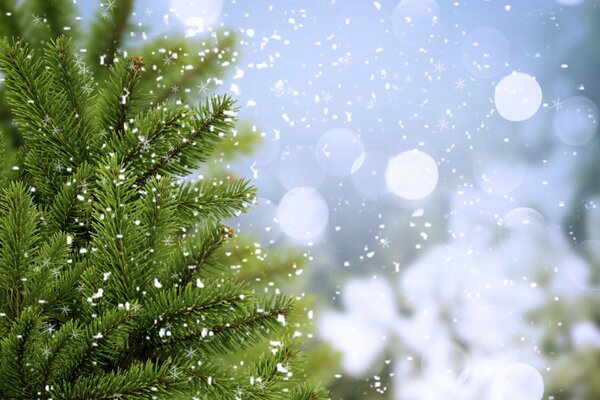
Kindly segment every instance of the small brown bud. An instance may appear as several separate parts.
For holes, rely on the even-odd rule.
[[[222,228],[222,236],[225,238],[232,238],[235,232],[233,228],[232,227],[224,226]]]
[[[132,64],[134,69],[139,70],[145,65],[144,57],[142,56],[134,56],[132,60]]]

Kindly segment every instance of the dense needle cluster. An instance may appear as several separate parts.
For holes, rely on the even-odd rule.
[[[213,96],[196,109],[179,102],[153,102],[139,88],[140,77],[144,72],[144,58],[116,58],[105,79],[96,84],[68,38],[61,37],[47,44],[41,56],[19,41],[3,39],[0,43],[0,67],[4,77],[4,85],[15,123],[24,142],[13,162],[5,162],[10,146],[4,135],[0,135],[0,198],[0,399],[321,399],[327,396],[320,387],[306,382],[295,339],[281,336],[293,302],[282,295],[260,300],[249,286],[234,279],[218,260],[218,248],[234,233],[220,221],[244,210],[255,194],[253,188],[244,180],[186,182],[182,177],[197,168],[235,125],[236,108],[228,96]],[[253,361],[230,365],[226,356],[268,340],[272,349]]]

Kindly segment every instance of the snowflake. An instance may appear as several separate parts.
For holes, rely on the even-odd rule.
[[[389,248],[389,246],[391,242],[388,237],[381,237],[379,240],[379,242],[383,249],[384,248]]]
[[[141,149],[144,150],[148,150],[150,146],[149,140],[146,138],[141,138],[140,141],[141,145]]]
[[[93,89],[92,85],[88,82],[82,88],[83,92],[86,94],[90,94],[93,90]],[[82,73],[83,75],[83,71],[82,69]]]
[[[559,96],[556,100],[552,100],[552,108],[554,108],[556,112],[557,112],[565,106],[563,106],[564,102],[563,100],[562,102]]]
[[[266,384],[262,379],[258,379],[260,380],[257,380],[256,385],[255,385],[259,391],[264,391],[266,388]]]
[[[42,350],[42,354],[46,359],[50,356],[52,352],[48,346],[46,344]]]
[[[91,70],[89,66],[85,64],[81,64],[83,65],[80,68],[80,73],[83,75],[89,75],[91,72]]]
[[[457,89],[462,90],[464,89],[466,85],[465,86],[466,81],[465,79],[459,78],[454,82],[456,90]]]
[[[174,62],[173,55],[172,54],[168,54],[163,60],[163,64],[167,65],[171,65],[175,63]]]
[[[71,311],[69,307],[70,306],[64,305],[61,308],[61,314],[66,315]]]
[[[109,0],[105,5],[106,12],[107,11],[112,11],[115,7],[116,0]]]
[[[328,92],[324,92],[322,93],[323,101],[326,104],[330,104],[333,100],[334,96],[330,93]]]
[[[195,349],[190,347],[191,348],[186,349],[185,352],[186,357],[191,359],[195,357],[196,357],[197,353],[197,349],[196,351]]]
[[[207,80],[206,82],[202,82],[196,86],[198,90],[200,93],[204,93],[207,91],[209,84],[209,83]]]
[[[449,121],[446,120],[445,117],[439,120],[438,121],[437,127],[438,127],[440,131],[444,131],[444,130],[448,129],[449,125]]]
[[[53,324],[49,323],[48,324],[46,328],[46,333],[50,334],[54,333],[55,329],[55,326]]]
[[[169,372],[169,377],[174,381],[179,379],[180,377],[180,372],[178,371],[176,366],[174,366]]]
[[[36,15],[33,15],[33,23],[34,25],[38,25],[42,23],[42,18]]]
[[[433,64],[434,68],[434,72],[438,74],[439,75],[443,74],[442,73],[445,69],[445,64],[440,62],[438,59],[437,63]]]

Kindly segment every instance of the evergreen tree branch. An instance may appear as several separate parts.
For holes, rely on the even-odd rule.
[[[56,102],[48,95],[49,75],[42,68],[42,64],[27,47],[20,42],[3,39],[0,42],[0,68],[6,75],[4,82],[8,91],[7,99],[11,107],[18,125],[23,128],[24,137],[26,141],[33,145],[40,145],[46,153],[46,157],[51,156],[57,159],[65,165],[72,165],[72,158],[78,159],[77,153],[68,140],[62,122],[67,120],[65,110],[60,102]]]
[[[42,245],[33,259],[32,265],[28,272],[26,279],[28,283],[24,288],[27,301],[26,306],[32,306],[40,304],[45,304],[48,300],[46,294],[48,288],[55,284],[54,280],[62,271],[67,262],[69,247],[67,244],[67,235],[61,232],[58,232],[48,238]]]
[[[84,376],[79,378],[72,383],[59,384],[51,391],[52,397],[57,399],[90,400],[135,399],[146,399],[167,398],[174,398],[185,393],[188,387],[187,376],[178,373],[175,365],[167,360],[159,364],[148,361],[134,364],[126,370],[104,374],[97,374],[91,377]]]
[[[40,335],[43,325],[36,311],[32,309],[26,309],[20,316],[16,318],[14,325],[10,332],[0,343],[0,392],[7,396],[18,399],[27,398],[31,399],[36,398],[35,385],[35,378],[31,372],[31,365],[36,365],[36,360],[35,347],[33,343]]]
[[[74,382],[78,376],[89,374],[98,366],[103,367],[111,365],[111,361],[118,357],[119,352],[123,350],[127,342],[127,338],[133,326],[132,320],[135,315],[134,311],[128,310],[123,307],[105,311],[99,317],[77,330],[75,335],[71,335],[69,341],[57,348],[58,352],[53,357],[52,369],[48,373],[48,383],[54,385],[60,382]],[[73,325],[65,325],[65,329],[73,332]]]
[[[131,344],[127,352],[121,359],[118,364],[123,369],[127,368],[134,360],[155,352],[156,347],[162,345],[165,341],[164,337],[167,330],[171,336],[176,326],[185,326],[197,323],[198,319],[207,320],[221,320],[224,315],[234,313],[239,309],[248,306],[251,294],[238,283],[222,280],[207,283],[205,287],[189,286],[182,291],[176,288],[156,291],[152,299],[148,300],[141,311],[137,323],[137,332],[142,333],[141,337],[134,336],[130,339]]]
[[[91,133],[91,108],[93,88],[92,84],[93,78],[83,63],[76,55],[72,42],[69,38],[62,36],[54,40],[49,41],[45,49],[45,63],[53,68],[55,73],[51,74],[50,87],[54,93],[64,99],[65,107],[71,110],[69,117],[68,125],[73,135],[73,141],[77,143],[76,149],[80,158],[85,158]]]
[[[36,252],[35,246],[38,236],[36,226],[39,219],[39,214],[24,186],[19,183],[12,183],[4,192],[0,198],[0,308],[9,320],[16,319],[21,313],[26,302],[24,295],[24,283],[23,279],[27,276],[31,261]]]
[[[140,99],[140,95],[137,90],[138,83],[139,83],[144,62],[142,57],[136,57],[132,59],[119,59],[114,62],[109,69],[108,76],[103,85],[99,94],[99,119],[97,123],[97,131],[101,136],[112,135],[111,140],[119,139],[123,134],[130,118],[134,118],[138,108]]]
[[[5,187],[10,179],[9,161],[11,157],[10,154],[11,151],[10,144],[5,135],[3,131],[0,128],[0,187]]]
[[[230,132],[235,123],[234,112],[234,102],[229,96],[214,96],[201,106],[195,118],[190,121],[190,130],[182,132],[182,136],[171,142],[169,150],[149,166],[147,170],[138,177],[137,182],[140,183],[156,173],[163,172],[179,175],[189,173],[200,165],[206,159],[222,136]]]
[[[81,329],[79,325],[79,321],[73,320],[69,320],[59,328],[60,329],[52,334],[47,336],[43,342],[45,355],[41,360],[38,369],[39,370],[41,386],[47,391],[50,386],[50,382],[51,376],[61,376],[60,372],[56,371],[55,363],[59,355],[63,354],[64,350],[71,344],[71,341],[77,338],[81,335]]]
[[[136,194],[133,184],[135,177],[124,169],[114,156],[106,159],[98,174],[96,196],[94,203],[91,246],[96,249],[90,256],[95,268],[87,270],[84,280],[88,291],[96,292],[102,284],[107,293],[101,301],[108,304],[115,305],[136,299],[142,296],[138,288],[147,288],[149,283],[149,275],[152,271],[145,270],[147,257],[149,249],[145,248],[146,239],[144,229],[134,222],[141,219],[140,202],[136,201]],[[106,272],[110,275],[105,281],[101,278]]]
[[[214,257],[215,253],[222,245],[225,240],[234,234],[231,228],[209,222],[198,226],[198,232],[188,235],[178,244],[178,247],[172,256],[171,261],[168,265],[167,273],[162,279],[173,281],[180,288],[184,288],[193,281],[199,272],[200,266],[204,271],[215,263]]]
[[[187,221],[199,220],[230,218],[237,214],[245,211],[255,197],[256,191],[247,180],[240,179],[232,182],[224,183],[210,183],[203,181],[181,185],[176,193],[178,209],[185,217]]]
[[[0,167],[0,179],[9,182],[0,199],[0,398],[108,399],[117,396],[135,399],[168,398],[236,399],[271,400],[283,398],[317,398],[318,386],[289,392],[305,375],[296,374],[296,353],[286,346],[252,367],[251,361],[238,371],[212,367],[230,355],[279,334],[291,310],[291,300],[277,295],[265,303],[255,297],[253,288],[223,273],[203,274],[216,264],[217,250],[233,232],[219,221],[244,211],[255,193],[245,180],[213,183],[183,184],[176,178],[201,165],[235,124],[233,101],[226,96],[210,98],[198,111],[175,104],[158,104],[145,113],[139,92],[144,60],[138,57],[113,63],[99,93],[97,116],[91,116],[92,98],[80,73],[82,67],[69,40],[60,38],[46,45],[42,59],[19,42],[0,41],[0,66],[6,74],[4,87],[25,140],[16,160],[17,171],[5,175]],[[260,384],[249,383],[251,377],[260,378]],[[0,140],[0,153],[6,148]]]
[[[145,305],[144,309],[140,314],[140,322],[147,330],[158,321],[162,324],[176,324],[183,319],[194,320],[200,317],[206,318],[209,313],[217,315],[227,310],[238,309],[246,303],[251,295],[242,285],[234,281],[220,280],[214,280],[201,287],[189,286],[182,290],[174,289],[160,291]]]
[[[255,304],[251,309],[246,307],[238,309],[244,316],[231,319],[226,317],[222,318],[222,322],[217,322],[218,316],[214,315],[216,323],[210,324],[210,320],[198,325],[184,327],[180,332],[172,329],[172,335],[166,338],[155,350],[161,355],[164,351],[168,354],[183,354],[191,344],[203,354],[228,354],[258,343],[267,335],[282,328],[281,318],[285,318],[291,311],[292,304],[289,298],[281,297],[276,297],[262,305]]]
[[[78,224],[83,220],[86,210],[89,206],[86,202],[88,194],[88,186],[93,175],[93,167],[89,164],[83,163],[69,181],[65,183],[55,196],[48,210],[46,217],[48,228],[54,231],[73,232],[82,228]]]
[[[58,276],[53,278],[53,284],[46,284],[40,292],[39,297],[44,300],[41,309],[48,317],[61,322],[71,318],[73,313],[79,308],[81,309],[80,302],[81,301],[80,284],[81,277],[83,273],[85,265],[80,262],[75,262],[72,266],[61,271],[60,269],[51,271],[53,273],[57,270]]]
[[[145,234],[147,239],[145,247],[150,250],[149,259],[148,261],[153,263],[160,262],[169,249],[164,242],[169,241],[174,237],[181,221],[180,215],[177,212],[176,205],[171,192],[171,187],[172,183],[170,179],[164,177],[160,179],[151,179],[145,187],[143,200],[144,202],[143,211],[141,215],[140,223],[146,230]],[[149,274],[156,276],[155,274],[150,272]]]
[[[217,399],[222,400],[234,400],[239,399],[242,394],[245,396],[241,398],[249,400],[265,400],[262,398],[257,398],[252,391],[242,389],[247,387],[247,383],[233,380],[222,370],[206,363],[202,364],[186,371],[188,375],[193,378],[190,382],[194,390],[194,396],[203,400]]]
[[[151,109],[145,113],[137,115],[132,125],[134,128],[125,132],[122,137],[114,138],[107,147],[122,157],[121,162],[125,165],[130,165],[137,174],[141,174],[150,162],[152,153],[161,152],[161,142],[165,142],[164,138],[177,134],[177,131],[183,128],[184,120],[189,111],[187,107],[173,103],[159,106]]]
[[[292,388],[289,394],[289,400],[328,400],[330,399],[328,391],[324,388],[318,384],[311,382],[303,382]]]
[[[48,158],[43,152],[35,151],[27,151],[28,145],[23,144],[18,155],[23,158],[23,169],[21,178],[31,186],[36,188],[34,195],[38,200],[44,203],[53,198],[60,189],[61,173],[63,165],[60,161],[54,160],[53,165],[49,162]]]
[[[298,353],[298,346],[299,344],[297,340],[286,339],[282,342],[279,342],[279,346],[275,349],[271,349],[269,353],[265,352],[256,363],[255,362],[247,373],[249,380],[254,381],[264,390],[273,390],[290,380],[291,373],[289,370],[289,364]],[[283,388],[279,387],[280,395]]]

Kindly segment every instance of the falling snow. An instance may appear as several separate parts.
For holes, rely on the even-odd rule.
[[[593,386],[585,378],[600,372],[578,361],[600,350],[600,321],[597,314],[600,286],[600,197],[598,129],[600,90],[597,77],[600,6],[593,0],[469,1],[426,0],[283,2],[226,0],[151,2],[137,1],[133,15],[137,28],[130,36],[138,44],[175,33],[199,41],[223,31],[234,38],[229,49],[208,49],[188,59],[180,50],[156,49],[161,61],[155,69],[177,68],[183,74],[213,56],[227,73],[222,79],[204,77],[192,86],[166,86],[174,98],[229,92],[239,101],[241,120],[250,122],[261,143],[256,152],[239,160],[219,159],[226,172],[250,178],[260,191],[248,213],[227,221],[237,232],[253,234],[252,256],[264,262],[270,249],[292,245],[308,263],[290,266],[289,278],[310,281],[307,290],[315,302],[303,311],[316,326],[315,338],[340,352],[342,361],[327,376],[334,398],[385,396],[390,399],[539,400],[553,396],[583,399]],[[85,294],[92,306],[103,300],[104,289]],[[166,290],[171,282],[150,277],[154,290]],[[247,260],[227,261],[222,264],[239,271]],[[91,257],[96,249],[79,247],[77,257]],[[89,5],[79,4],[85,22],[94,11]],[[49,118],[43,122],[54,136],[62,134]],[[107,1],[101,7],[105,17],[119,2]],[[157,327],[159,338],[172,336],[170,327]],[[31,15],[33,25],[45,24],[44,15]],[[291,366],[276,364],[278,373],[290,374]],[[139,135],[139,147],[148,150],[148,138]],[[131,94],[125,89],[118,99],[126,105]],[[166,85],[162,73],[156,72],[156,85]],[[56,163],[53,172],[62,172],[70,166]],[[98,219],[110,219],[115,210],[106,210]],[[195,360],[197,350],[190,347],[185,356]],[[205,289],[205,280],[195,279],[196,289]],[[95,284],[114,278],[104,272]],[[281,314],[276,319],[282,325],[291,323]],[[281,290],[267,283],[267,293]],[[87,202],[85,189],[76,199]],[[124,234],[115,232],[115,238],[124,243]],[[74,238],[68,234],[66,243],[73,246]],[[205,328],[201,337],[214,335]]]

